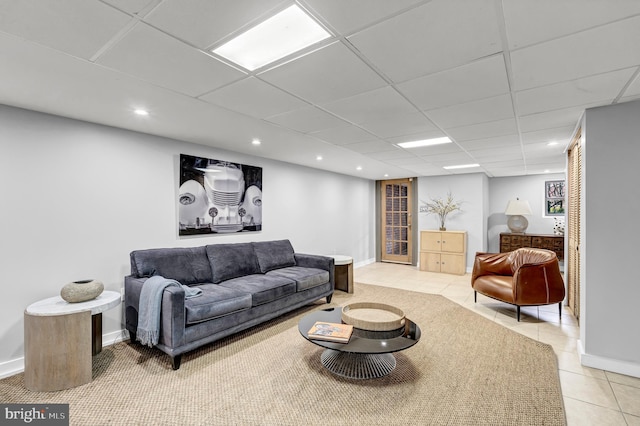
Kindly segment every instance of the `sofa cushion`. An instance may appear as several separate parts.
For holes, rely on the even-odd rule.
[[[260,272],[257,259],[253,247],[251,243],[237,243],[233,244],[218,244],[206,246],[206,252],[209,259],[214,283],[219,283],[223,281],[247,275],[255,274]]]
[[[228,288],[248,293],[250,293],[252,298],[252,306],[258,306],[286,296],[296,292],[296,282],[283,276],[273,276],[261,274],[254,274],[225,281],[219,284],[219,286]]]
[[[252,242],[259,266],[261,272],[264,273],[274,269],[292,266],[296,265],[293,248],[289,240],[276,240],[278,241]]]
[[[251,294],[228,288],[222,287],[216,284],[203,284],[196,286],[202,289],[202,294],[196,298],[185,299],[186,319],[186,324],[192,324],[219,317],[235,312],[251,308]]]
[[[294,266],[285,268],[277,269],[269,272],[266,276],[279,276],[288,278],[296,282],[296,291],[303,291],[308,289],[328,282],[330,278],[329,272],[321,269]]]
[[[133,251],[130,255],[132,275],[138,278],[147,277],[158,275],[175,280],[183,284],[188,285],[205,282],[212,282],[212,276],[210,264],[204,247],[192,247],[190,248],[173,248],[151,249]]]

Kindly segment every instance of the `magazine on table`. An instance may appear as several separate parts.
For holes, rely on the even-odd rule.
[[[336,323],[317,321],[312,327],[307,334],[310,339],[315,339],[343,343],[348,343],[353,331],[353,326],[348,324]]]

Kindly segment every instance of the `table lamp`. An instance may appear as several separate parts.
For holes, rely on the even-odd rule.
[[[512,233],[524,233],[528,226],[528,220],[522,215],[530,215],[532,212],[528,201],[518,199],[509,201],[505,211],[505,215],[509,216],[507,224]]]

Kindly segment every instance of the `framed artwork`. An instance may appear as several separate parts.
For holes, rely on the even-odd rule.
[[[565,212],[565,180],[557,180],[553,181],[545,181],[545,216],[564,216]]]
[[[262,230],[262,168],[248,165],[181,154],[180,159],[178,202],[179,236],[256,231]]]

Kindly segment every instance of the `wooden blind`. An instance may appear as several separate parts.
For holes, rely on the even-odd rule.
[[[567,280],[568,302],[569,307],[573,312],[576,318],[580,318],[580,209],[582,190],[582,154],[581,129],[579,129],[574,138],[570,146],[568,153],[568,189],[567,194],[568,198],[567,227],[568,246],[567,267]]]

